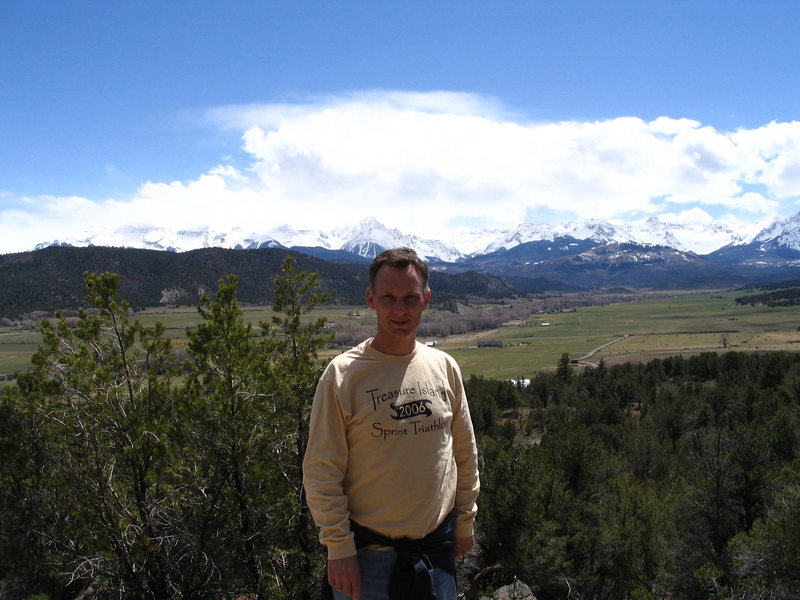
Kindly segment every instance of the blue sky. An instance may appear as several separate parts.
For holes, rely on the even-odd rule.
[[[508,227],[526,220],[637,219],[658,214],[671,219],[719,219],[750,226],[800,211],[800,3],[788,0],[736,1],[397,1],[282,2],[228,1],[5,0],[0,8],[0,252],[24,251],[41,241],[79,236],[84,229],[117,227],[133,220],[179,228],[205,225],[263,231],[286,223],[298,227],[338,227],[371,213],[385,224],[439,238],[457,237],[460,225]]]

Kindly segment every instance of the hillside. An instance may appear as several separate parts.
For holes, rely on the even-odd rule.
[[[207,248],[181,253],[154,250],[100,247],[49,247],[41,250],[0,256],[0,316],[13,317],[34,311],[70,310],[83,305],[85,294],[82,273],[111,271],[121,275],[120,295],[135,307],[155,306],[167,304],[196,305],[200,293],[214,293],[219,279],[231,274],[239,276],[239,299],[242,303],[271,304],[273,300],[273,282],[286,256],[293,256],[298,271],[318,273],[320,289],[329,292],[331,302],[345,304],[361,304],[368,281],[366,263],[339,264],[284,249],[235,250],[216,248]],[[434,304],[468,296],[491,298],[509,297],[518,291],[507,282],[496,276],[467,272],[454,275],[432,272],[431,283],[435,290]]]
[[[318,272],[322,288],[329,291],[333,299],[348,303],[356,301],[364,284],[359,275],[336,265],[300,254],[278,249],[243,251],[211,248],[183,253],[136,249],[93,247],[85,248],[53,247],[37,251],[0,256],[0,272],[2,276],[2,291],[0,295],[0,315],[13,316],[35,310],[71,309],[82,305],[85,294],[82,273],[110,271],[121,274],[120,294],[134,306],[153,306],[161,304],[195,304],[201,292],[214,293],[218,280],[230,274],[238,274],[240,281],[239,299],[245,303],[271,303],[273,299],[273,280],[286,256],[294,256],[298,270]]]

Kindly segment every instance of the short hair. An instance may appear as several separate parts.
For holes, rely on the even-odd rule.
[[[374,283],[378,271],[382,266],[387,265],[396,268],[405,268],[410,265],[413,266],[422,278],[423,290],[428,290],[429,271],[427,263],[421,259],[413,249],[406,247],[400,247],[383,251],[375,257],[369,268],[369,273],[370,287],[374,290]]]

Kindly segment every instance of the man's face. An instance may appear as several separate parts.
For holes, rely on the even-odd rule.
[[[369,307],[376,311],[378,332],[375,338],[385,342],[413,341],[423,312],[428,306],[432,292],[423,288],[422,278],[416,269],[411,265],[401,269],[384,264],[376,273],[374,286],[367,290],[367,300]]]

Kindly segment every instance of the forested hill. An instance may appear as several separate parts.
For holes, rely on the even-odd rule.
[[[165,304],[197,304],[200,292],[216,292],[218,280],[231,273],[240,277],[239,298],[244,303],[272,303],[273,278],[279,272],[281,263],[290,252],[276,249],[241,251],[222,249],[205,249],[183,253],[148,250],[99,247],[80,248],[55,247],[31,252],[0,256],[0,268],[3,289],[0,293],[0,314],[7,316],[38,310],[72,309],[82,305],[86,294],[83,281],[83,272],[111,272],[121,274],[120,295],[135,307]],[[318,272],[321,286],[341,301],[355,301],[357,288],[362,290],[364,278],[347,269],[300,254],[293,253],[298,270]]]
[[[349,265],[333,263],[299,253],[281,249],[237,250],[211,248],[179,253],[140,249],[99,247],[50,247],[41,250],[15,254],[0,255],[0,316],[13,317],[34,311],[70,310],[84,305],[85,291],[82,273],[87,271],[100,273],[107,271],[121,274],[120,296],[136,307],[170,304],[197,304],[201,292],[215,293],[219,279],[231,274],[239,276],[239,300],[244,303],[271,304],[273,300],[274,280],[286,256],[294,256],[297,270],[318,273],[320,289],[328,292],[332,302],[347,304],[362,304],[367,283],[367,267],[364,263]],[[434,273],[435,302],[441,302],[468,295],[497,298],[510,296],[516,290],[501,278],[475,273],[452,275]]]

